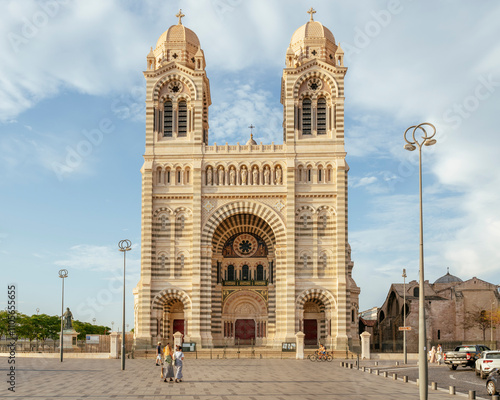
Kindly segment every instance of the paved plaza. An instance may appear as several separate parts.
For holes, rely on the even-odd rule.
[[[16,392],[12,393],[7,390],[6,379],[2,379],[0,398],[9,398],[45,400],[63,399],[80,400],[95,400],[112,399],[135,400],[179,399],[186,400],[196,399],[205,400],[217,399],[228,400],[274,400],[278,399],[301,400],[336,399],[377,400],[396,399],[401,400],[418,399],[418,388],[414,382],[405,383],[359,370],[342,368],[338,359],[328,363],[311,362],[307,360],[253,359],[185,359],[183,383],[164,383],[160,378],[160,368],[155,366],[153,359],[142,359],[126,360],[126,371],[121,371],[121,360],[83,359],[67,359],[62,363],[57,359],[16,358]],[[450,395],[443,391],[429,390],[429,400],[464,399],[464,395]],[[0,370],[5,378],[8,369],[7,359],[2,357],[0,361]]]

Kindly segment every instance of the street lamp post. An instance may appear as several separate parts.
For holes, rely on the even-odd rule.
[[[114,321],[111,321],[112,327],[111,333],[112,332],[114,332]]]
[[[403,273],[402,276],[404,280],[404,286],[403,295],[404,299],[403,304],[403,325],[405,329],[404,331],[403,329],[403,340],[404,360],[404,364],[407,364],[407,355],[406,334],[406,287],[405,280],[407,276],[406,273],[406,269],[403,269]]]
[[[62,300],[61,317],[61,321],[60,342],[60,361],[63,362],[63,327],[64,307],[64,279],[69,276],[68,275],[68,271],[65,269],[61,269],[58,273],[60,278],[62,278]]]
[[[422,123],[418,125],[409,127],[404,134],[405,143],[404,148],[409,151],[414,151],[418,146],[419,152],[419,196],[420,218],[420,243],[419,296],[419,356],[418,360],[419,366],[419,386],[420,400],[428,400],[428,367],[427,362],[426,339],[425,312],[424,306],[425,302],[424,282],[424,262],[423,239],[423,214],[422,191],[422,145],[429,146],[436,144],[434,137],[436,133],[436,128],[431,123]],[[412,131],[411,138],[413,140],[408,140],[407,135],[408,131]],[[426,127],[432,129],[432,135],[427,134]],[[422,134],[419,138],[417,134]]]
[[[490,322],[490,340],[493,344],[493,308],[494,302],[492,302],[491,305]]]
[[[123,304],[122,327],[122,343],[121,364],[121,369],[125,371],[125,278],[126,256],[126,252],[131,250],[131,240],[122,240],[118,243],[119,251],[123,252],[124,256],[123,279]]]
[[[92,321],[93,321],[93,325],[97,324],[96,323],[96,318],[93,318]]]

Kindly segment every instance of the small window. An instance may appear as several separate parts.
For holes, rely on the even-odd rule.
[[[173,109],[172,102],[169,100],[164,103],[164,136],[167,137],[172,137],[173,129]]]
[[[190,179],[190,172],[188,169],[186,172],[186,183],[189,183]]]
[[[351,310],[351,322],[354,322],[355,318],[355,311],[353,310]]]
[[[178,105],[178,137],[186,137],[187,135],[187,106],[186,101],[180,101]]]
[[[318,135],[322,134],[326,134],[326,124],[327,110],[326,101],[323,97],[318,100],[317,111],[317,133]]]
[[[312,133],[311,130],[311,112],[312,114],[311,105],[311,100],[307,98],[303,100],[302,107],[302,134],[305,135],[309,135]]]
[[[441,338],[441,333],[439,329],[437,332],[437,339],[440,340]]]
[[[235,280],[234,271],[234,267],[233,265],[229,265],[227,269],[227,278],[229,281],[233,281]]]
[[[415,287],[413,291],[413,296],[415,297],[419,297],[419,288],[417,287]]]
[[[179,169],[177,172],[177,183],[180,184],[181,182],[181,172]]]
[[[257,268],[257,277],[256,279],[260,281],[264,280],[264,269],[263,265],[258,265]]]
[[[243,265],[242,270],[242,280],[245,281],[249,280],[249,266],[247,265]]]

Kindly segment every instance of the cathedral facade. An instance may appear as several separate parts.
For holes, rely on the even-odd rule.
[[[294,342],[296,332],[304,331],[306,345],[324,344],[333,349],[345,349],[358,339],[358,299],[360,291],[352,277],[353,264],[348,243],[347,196],[347,166],[344,145],[344,53],[331,32],[313,17],[314,12],[311,8],[309,21],[295,31],[286,53],[281,85],[281,102],[283,106],[283,144],[264,144],[244,139],[242,144],[209,145],[209,126],[210,86],[205,69],[205,57],[197,35],[183,25],[181,11],[178,22],[161,35],[156,45],[147,56],[146,141],[142,179],[142,221],[141,278],[135,290],[135,342],[171,341],[174,332],[182,332],[185,341],[196,342],[199,348],[251,344],[268,347],[281,347],[281,342]]]

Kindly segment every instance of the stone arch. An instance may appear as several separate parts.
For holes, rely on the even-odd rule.
[[[253,305],[254,310],[256,314],[266,315],[268,311],[267,310],[267,305],[264,299],[259,295],[252,291],[246,290],[240,290],[233,293],[225,299],[223,306],[222,313],[224,315],[232,314],[234,315],[238,314],[236,312],[240,306],[247,303]]]
[[[160,215],[164,213],[168,214],[173,215],[173,211],[170,208],[166,207],[160,207],[162,208],[157,208],[154,212],[153,217],[156,218],[160,216]]]
[[[329,213],[331,215],[336,215],[336,210],[332,207],[327,205],[323,205],[319,207],[318,207],[316,211],[319,214],[324,211]]]
[[[295,215],[298,216],[304,211],[306,210],[311,212],[313,214],[315,213],[315,209],[311,206],[309,205],[305,205],[298,208],[297,209]]]
[[[246,201],[239,201],[226,204],[215,210],[204,225],[201,234],[201,245],[212,247],[212,238],[215,231],[222,222],[229,217],[236,214],[252,214],[257,216],[264,220],[271,228],[274,234],[277,245],[284,246],[286,245],[286,237],[285,224],[274,210],[268,206],[261,203]]]
[[[307,301],[316,299],[321,301],[324,304],[325,308],[335,309],[337,305],[335,298],[331,292],[325,289],[319,288],[314,288],[305,290],[297,296],[296,303],[296,307],[298,310],[302,310],[305,302]]]
[[[155,103],[159,101],[159,95],[162,88],[171,81],[176,80],[180,81],[189,89],[191,96],[194,100],[198,100],[198,94],[195,86],[192,81],[183,75],[177,74],[170,74],[165,76],[158,81],[155,86],[152,92],[152,99]]]
[[[310,78],[315,77],[325,80],[329,85],[331,90],[334,97],[339,97],[339,89],[336,80],[330,75],[322,71],[310,71],[305,73],[300,77],[296,80],[293,90],[293,97],[297,99],[299,96],[299,91],[301,86],[306,80]]]
[[[192,304],[191,299],[188,294],[184,291],[180,289],[174,288],[168,288],[170,289],[165,289],[158,293],[154,298],[151,305],[152,310],[162,311],[164,304],[168,303],[171,300],[177,300],[181,301],[184,307],[184,310],[191,310]]]

